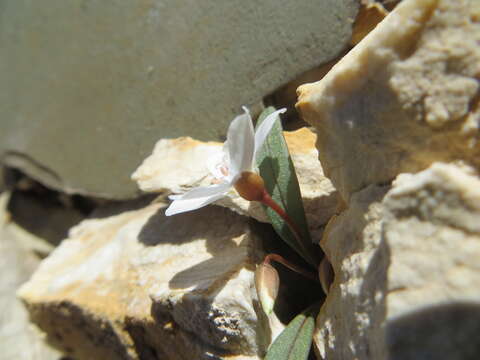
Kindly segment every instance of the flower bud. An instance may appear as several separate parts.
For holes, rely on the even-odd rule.
[[[247,171],[242,172],[239,178],[235,183],[234,187],[241,197],[249,201],[261,201],[263,197],[265,191],[263,178],[259,175],[253,172]]]
[[[263,311],[268,315],[272,312],[274,307],[276,298],[278,293],[279,285],[279,278],[278,273],[274,267],[268,263],[261,263],[257,268],[255,274],[255,284],[259,300],[261,304]]]

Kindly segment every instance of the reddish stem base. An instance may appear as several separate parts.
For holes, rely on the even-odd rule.
[[[296,240],[298,247],[304,252],[304,256],[308,256],[309,253],[301,239],[301,233],[295,222],[293,221],[283,209],[283,208],[274,201],[265,189],[264,189],[262,198],[260,202],[269,207],[279,215],[285,222],[289,227]]]
[[[293,271],[311,280],[318,282],[319,280],[317,275],[309,271],[302,268],[297,265],[292,263],[281,256],[277,254],[271,254],[267,255],[264,260],[264,263],[270,265],[272,260],[283,265]]]

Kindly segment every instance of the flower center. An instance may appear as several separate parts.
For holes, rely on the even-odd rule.
[[[253,172],[246,171],[241,173],[239,179],[235,182],[234,187],[240,196],[249,201],[261,201],[263,198],[265,190],[264,185],[264,181],[261,176]]]

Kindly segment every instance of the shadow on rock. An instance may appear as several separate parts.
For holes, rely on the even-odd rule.
[[[256,352],[257,343],[248,329],[257,327],[257,316],[249,304],[254,301],[251,293],[252,279],[252,272],[262,252],[257,243],[257,236],[252,233],[249,218],[235,214],[231,210],[217,206],[208,206],[198,210],[166,217],[164,208],[160,209],[148,219],[138,235],[138,239],[144,246],[165,248],[171,256],[165,263],[172,275],[168,281],[168,288],[152,295],[151,314],[157,324],[170,324],[192,347],[192,351],[206,351],[221,356],[225,354],[236,355]]]
[[[387,328],[387,342],[390,353],[389,360],[423,360],[438,359],[461,360],[475,360],[480,358],[480,303],[457,302],[433,307],[408,314],[391,321]]]

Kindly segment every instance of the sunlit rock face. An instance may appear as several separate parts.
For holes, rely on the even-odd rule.
[[[407,0],[402,2],[319,82],[302,86],[298,89],[299,99],[297,106],[305,119],[317,128],[319,156],[326,174],[347,202],[353,193],[371,184],[385,183],[393,180],[398,173],[423,170],[435,161],[465,160],[478,167],[480,156],[478,124],[480,115],[478,104],[478,77],[480,73],[480,26],[478,5],[476,1],[418,0]]]
[[[346,201],[346,208],[328,222],[321,244],[334,269],[335,279],[317,320],[315,343],[317,354],[326,359],[475,359],[480,352],[478,339],[480,311],[480,268],[477,263],[480,256],[480,210],[478,77],[480,73],[480,13],[477,1],[404,0],[319,82],[300,86],[297,106],[306,120],[317,128],[319,157],[327,175]]]
[[[480,256],[480,181],[478,174],[467,168],[438,163],[417,174],[401,174],[391,187],[371,186],[354,194],[349,208],[329,223],[322,245],[333,265],[336,277],[317,322],[316,342],[320,354],[329,359],[427,359],[431,358],[472,359],[480,353],[480,342],[473,340],[480,329],[480,282],[478,260]]]
[[[19,291],[19,295],[28,307],[32,321],[49,334],[49,340],[72,357],[80,359],[156,359],[212,359],[227,356],[234,359],[257,359],[265,350],[268,334],[260,329],[265,325],[257,316],[257,303],[253,280],[255,265],[263,255],[247,219],[221,207],[211,206],[191,213],[168,217],[164,217],[165,204],[157,203],[146,207],[103,218],[87,220],[72,229],[69,236],[41,265],[35,274]]]

